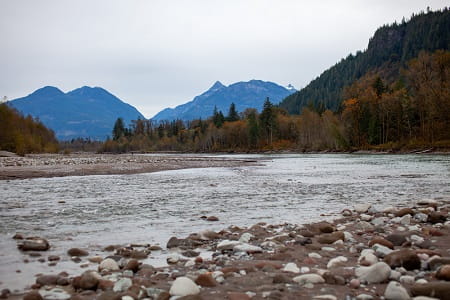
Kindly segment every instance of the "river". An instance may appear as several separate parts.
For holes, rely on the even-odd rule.
[[[259,222],[276,223],[307,223],[328,217],[335,217],[343,208],[350,208],[357,203],[371,203],[380,208],[393,205],[403,205],[421,199],[450,199],[450,155],[373,155],[351,154],[310,154],[306,155],[285,154],[281,155],[240,155],[232,157],[263,159],[261,165],[232,168],[191,169],[143,174],[69,177],[0,181],[0,289],[7,288],[20,290],[34,281],[33,276],[38,273],[57,273],[64,270],[72,274],[81,273],[79,265],[71,261],[64,253],[71,247],[87,248],[91,254],[105,255],[100,249],[110,244],[142,243],[159,244],[164,247],[170,236],[184,237],[190,233],[206,229],[220,230],[231,225],[248,226]],[[53,254],[60,255],[62,259],[55,268],[32,259],[29,264],[22,261],[29,256],[19,252],[12,237],[17,231],[29,236],[40,236],[48,239],[53,247],[45,255]],[[165,251],[149,257],[148,262],[157,265],[163,264]],[[219,222],[206,222],[201,217],[213,215],[219,218]]]

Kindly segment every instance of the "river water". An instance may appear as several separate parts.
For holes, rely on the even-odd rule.
[[[377,155],[321,154],[287,155],[240,155],[231,157],[263,159],[262,165],[230,168],[191,169],[144,174],[49,178],[7,181],[0,181],[0,288],[21,289],[32,282],[35,273],[57,273],[64,270],[72,274],[82,273],[80,266],[72,262],[64,253],[71,247],[89,248],[90,254],[106,255],[100,251],[105,246],[111,244],[142,243],[159,244],[163,246],[171,236],[183,237],[191,233],[206,229],[220,230],[231,225],[247,226],[260,222],[273,223],[307,223],[323,219],[323,215],[334,217],[344,208],[350,208],[357,203],[371,203],[379,207],[408,204],[421,199],[450,199],[450,155]],[[31,263],[23,264],[23,259],[27,257],[16,249],[16,242],[11,238],[17,231],[29,236],[40,236],[48,239],[53,247],[45,255],[54,254],[61,255],[62,260],[55,268],[31,259]],[[150,257],[148,262],[159,266],[163,262],[164,252]],[[218,217],[220,221],[212,223],[200,219],[204,215]]]

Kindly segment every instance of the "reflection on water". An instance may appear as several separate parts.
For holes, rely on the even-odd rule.
[[[95,250],[107,245],[133,242],[140,243],[165,243],[172,234],[181,237],[205,228],[219,229],[232,225],[245,226],[264,221],[270,223],[304,223],[320,219],[320,214],[333,214],[356,203],[367,202],[382,206],[401,204],[425,198],[449,197],[450,193],[450,156],[428,155],[368,155],[323,154],[319,155],[279,155],[265,156],[264,166],[227,169],[193,169],[134,175],[71,177],[6,181],[0,181],[0,245],[0,274],[10,266],[13,260],[20,262],[23,258],[10,240],[15,232],[47,237],[53,246],[52,251],[62,254],[70,247],[88,247]],[[199,218],[203,215],[216,215],[221,221],[214,223],[207,223]],[[5,283],[9,280],[0,275],[0,281]],[[241,155],[250,158],[256,155]]]

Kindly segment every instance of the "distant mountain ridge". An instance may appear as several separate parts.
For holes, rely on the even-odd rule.
[[[207,91],[196,97],[191,101],[173,108],[166,108],[154,116],[152,120],[156,121],[169,120],[174,120],[178,119],[186,121],[200,118],[205,119],[211,116],[215,107],[226,115],[232,102],[235,104],[237,111],[242,112],[248,108],[255,108],[260,111],[266,98],[269,97],[272,103],[276,104],[289,95],[296,91],[291,84],[286,88],[272,82],[268,82],[259,80],[251,80],[247,82],[238,82],[227,86],[223,85],[220,81],[216,81]]]
[[[397,23],[383,26],[377,30],[369,42],[366,51],[359,51],[354,55],[350,55],[325,71],[304,88],[284,99],[279,105],[292,114],[299,114],[305,106],[313,105],[317,107],[322,107],[333,110],[338,110],[343,99],[343,89],[370,71],[374,71],[380,68],[389,69],[390,76],[394,78],[400,74],[401,67],[409,60],[418,56],[420,51],[427,51],[432,52],[439,49],[450,50],[450,10],[446,8],[439,11],[416,14],[407,22]]]
[[[107,136],[111,136],[113,126],[118,117],[122,117],[127,125],[133,120],[140,118],[145,119],[143,115],[134,107],[124,102],[104,89],[99,87],[91,87],[85,86],[66,93],[63,92],[56,87],[46,86],[25,97],[12,100],[7,104],[15,108],[25,115],[30,115],[39,119],[42,123],[55,132],[57,138],[61,140],[69,140],[73,138],[89,138],[97,140],[104,140]]]

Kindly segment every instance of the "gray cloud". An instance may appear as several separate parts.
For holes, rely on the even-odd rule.
[[[117,1],[107,0],[37,0],[0,1],[0,34],[2,41],[0,48],[0,94],[13,98],[24,96],[45,85],[55,85],[65,91],[71,90],[83,85],[102,86],[139,109],[148,118],[164,108],[184,103],[205,90],[217,79],[228,85],[237,81],[255,79],[270,80],[284,85],[291,83],[298,87],[303,87],[327,68],[349,54],[365,48],[370,37],[379,26],[407,17],[429,6],[433,9],[444,8],[448,2],[439,0],[423,1],[367,1],[349,0],[345,1],[255,0],[126,0]]]

